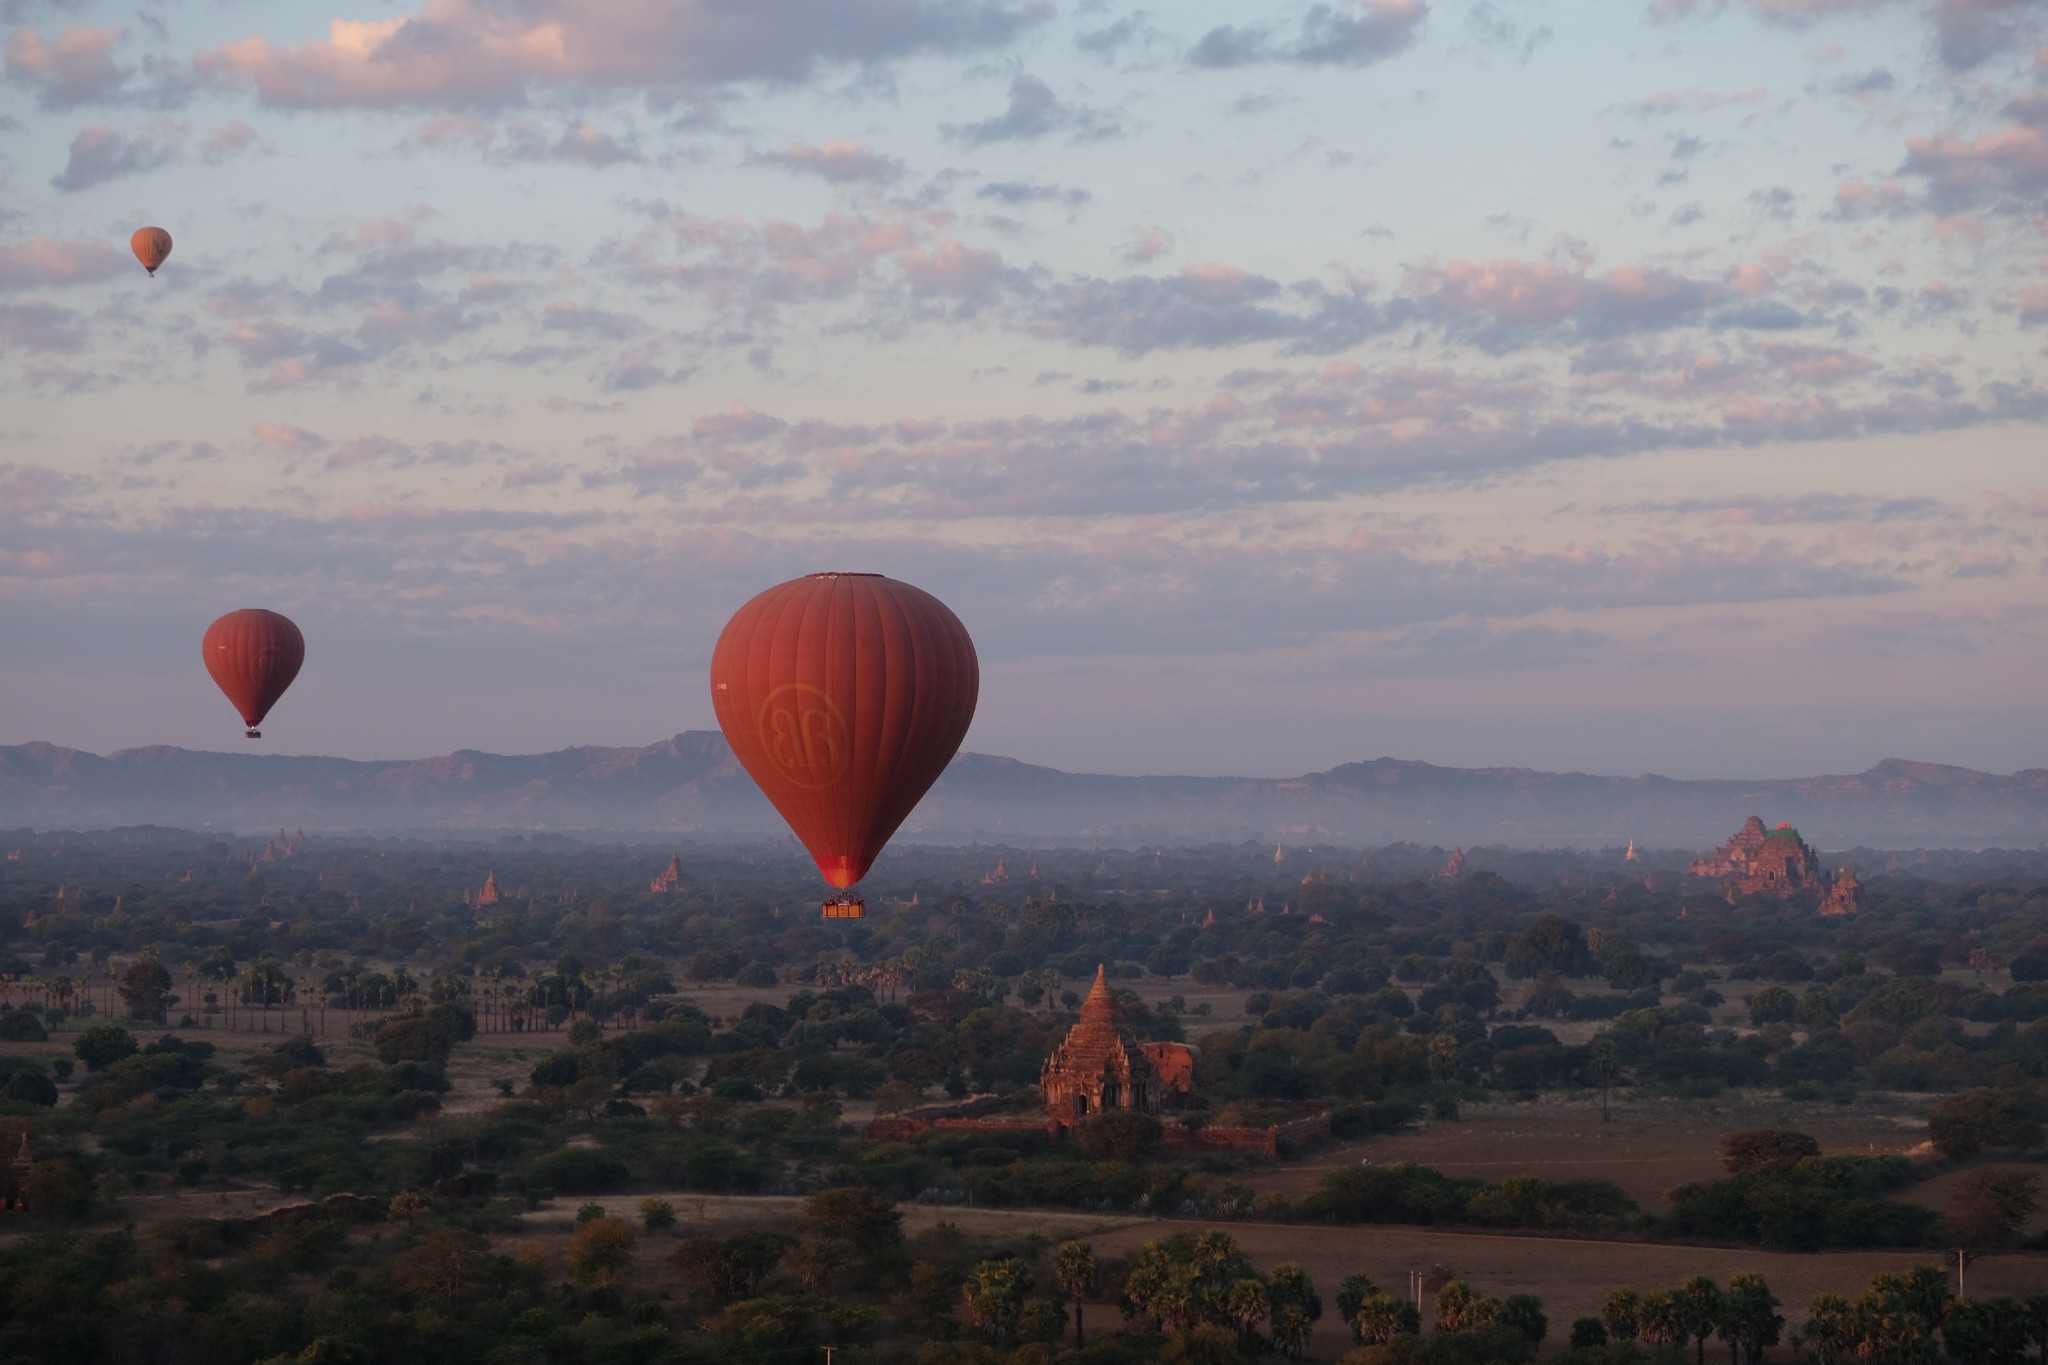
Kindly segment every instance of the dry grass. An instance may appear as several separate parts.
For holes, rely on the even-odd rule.
[[[1471,1105],[1456,1122],[1426,1122],[1414,1131],[1324,1149],[1299,1162],[1248,1177],[1248,1185],[1297,1197],[1309,1191],[1324,1172],[1368,1158],[1377,1165],[1414,1161],[1456,1176],[1497,1181],[1512,1175],[1533,1174],[1555,1183],[1580,1179],[1605,1179],[1618,1185],[1648,1211],[1662,1209],[1667,1191],[1686,1182],[1716,1179],[1723,1175],[1719,1146],[1724,1134],[1751,1129],[1785,1127],[1816,1136],[1825,1153],[1909,1153],[1925,1146],[1925,1126],[1906,1102],[1876,1101],[1851,1108],[1731,1095],[1727,1101],[1621,1100],[1612,1106],[1612,1122],[1602,1122],[1597,1098],[1551,1096],[1535,1103]]]

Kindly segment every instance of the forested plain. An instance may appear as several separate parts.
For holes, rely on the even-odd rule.
[[[1865,885],[1859,914],[1820,917],[1815,894],[1727,901],[1717,884],[1684,874],[1685,852],[1467,850],[1453,876],[1446,848],[901,848],[870,876],[866,920],[821,920],[813,874],[790,844],[682,844],[676,885],[651,890],[671,851],[527,834],[467,841],[226,838],[142,828],[90,834],[0,833],[0,1139],[33,1157],[21,1209],[0,1221],[0,1358],[27,1361],[791,1361],[1018,1362],[1299,1358],[1328,1311],[1362,1359],[1514,1360],[1537,1350],[1618,1362],[1725,1348],[1732,1359],[2020,1361],[2045,1350],[2048,1297],[1958,1295],[1947,1272],[1882,1278],[1862,1294],[1781,1306],[1761,1279],[1625,1290],[1600,1315],[1550,1324],[1540,1299],[1437,1275],[1411,1293],[1361,1273],[1316,1286],[1298,1264],[1255,1266],[1228,1237],[1238,1221],[1332,1229],[1402,1226],[1810,1253],[1897,1249],[1935,1266],[2040,1255],[2038,1162],[2048,1104],[2048,854],[1852,852]],[[1896,1150],[1837,1150],[1782,1122],[1725,1132],[1717,1170],[1646,1198],[1606,1179],[1440,1170],[1423,1161],[1323,1160],[1289,1193],[1258,1158],[1167,1145],[1165,1125],[1252,1127],[1327,1112],[1324,1152],[1453,1128],[1477,1113],[1583,1113],[1588,1124],[1649,1104],[1719,1117],[1772,1103],[1800,1113],[1883,1114],[1911,1129]],[[1130,1034],[1197,1047],[1196,1096],[1181,1113],[1103,1116],[1063,1139],[1033,1125],[869,1139],[868,1118],[988,1094],[1020,1120],[1099,965],[1117,989]],[[1121,1258],[985,1220],[992,1209],[1183,1221],[1185,1228]]]

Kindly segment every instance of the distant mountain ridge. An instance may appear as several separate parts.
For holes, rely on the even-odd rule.
[[[2032,846],[2048,838],[2048,769],[2001,775],[1890,758],[1859,774],[1756,781],[1617,777],[1511,768],[1461,769],[1382,757],[1288,779],[1074,774],[1001,757],[962,753],[907,822],[904,835],[931,842],[1083,840],[1125,845],[1246,839],[1374,845],[1406,840],[1437,844],[1600,847],[1634,841],[1659,847],[1707,847],[1723,841],[1750,814],[1793,823],[1823,847]],[[199,751],[156,745],[101,756],[44,743],[0,747],[0,826],[79,829],[142,824],[375,833],[481,830],[748,835],[782,833],[780,822],[715,732],[689,732],[643,748],[582,747],[514,757],[466,750],[428,759],[374,761]]]

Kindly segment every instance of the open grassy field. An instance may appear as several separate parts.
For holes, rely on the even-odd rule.
[[[1603,1122],[1597,1098],[1548,1097],[1540,1102],[1468,1105],[1458,1121],[1425,1121],[1417,1130],[1321,1149],[1298,1161],[1245,1177],[1252,1187],[1297,1197],[1308,1192],[1324,1172],[1368,1159],[1377,1165],[1413,1161],[1454,1175],[1495,1181],[1522,1173],[1555,1182],[1600,1178],[1618,1185],[1649,1212],[1663,1208],[1667,1191],[1683,1183],[1723,1176],[1719,1143],[1728,1132],[1784,1127],[1814,1136],[1828,1154],[1905,1154],[1925,1146],[1925,1123],[1916,1116],[1917,1103],[1877,1098],[1852,1106],[1796,1103],[1772,1097],[1731,1093],[1725,1101],[1678,1101],[1622,1095],[1611,1107],[1612,1121]]]

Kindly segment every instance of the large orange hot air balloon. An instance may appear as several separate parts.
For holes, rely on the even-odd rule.
[[[146,226],[137,230],[131,237],[131,249],[138,260],[152,277],[167,258],[172,249],[172,238],[168,232],[158,227]]]
[[[261,609],[246,609],[228,613],[212,623],[203,636],[203,657],[209,673],[243,718],[249,739],[262,738],[257,727],[298,674],[304,660],[304,641],[300,630],[284,615]]]
[[[968,730],[978,697],[978,661],[962,622],[942,603],[916,587],[875,574],[823,572],[777,585],[749,601],[727,623],[714,650],[710,679],[716,715],[737,757],[810,852],[828,884],[843,889],[856,883],[954,755]]]

